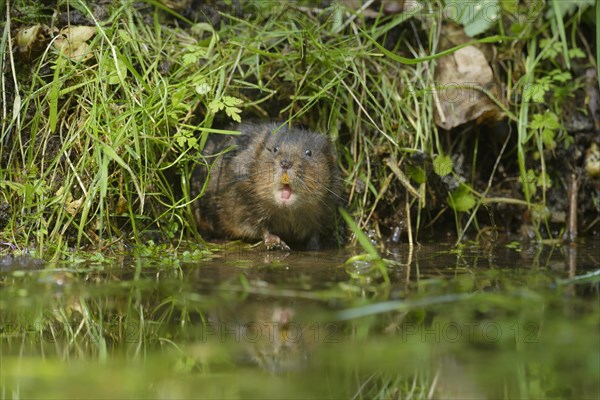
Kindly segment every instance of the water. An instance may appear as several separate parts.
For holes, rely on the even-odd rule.
[[[387,279],[375,263],[360,259],[344,264],[354,253],[346,251],[278,253],[234,246],[210,256],[194,249],[171,251],[158,247],[110,258],[92,254],[55,264],[40,263],[29,258],[5,256],[0,260],[1,362],[0,392],[1,398],[307,398],[598,398],[600,394],[600,254],[600,246],[592,239],[572,247],[526,247],[516,242],[493,247],[467,246],[458,249],[448,245],[391,248],[383,257],[389,260]]]

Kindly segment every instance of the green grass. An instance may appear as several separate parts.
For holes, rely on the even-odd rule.
[[[477,170],[476,159],[487,139],[482,136],[473,150],[471,180],[463,183],[462,200],[468,207],[460,209],[443,194],[437,193],[430,174],[421,182],[406,171],[409,166],[428,171],[428,165],[411,159],[419,151],[432,161],[439,156],[470,152],[462,146],[472,132],[449,136],[434,125],[436,61],[467,44],[440,49],[441,26],[439,16],[428,17],[416,11],[367,18],[339,4],[324,9],[283,2],[274,4],[243,2],[242,17],[223,7],[219,29],[205,22],[193,24],[177,10],[152,0],[137,8],[125,1],[109,9],[109,16],[98,21],[85,1],[59,1],[60,10],[75,9],[94,24],[96,31],[88,40],[84,59],[74,59],[57,50],[48,11],[27,0],[18,0],[6,5],[7,19],[0,42],[3,97],[1,140],[0,201],[9,204],[9,216],[2,231],[2,241],[44,256],[58,258],[71,248],[106,250],[130,243],[146,243],[154,233],[176,245],[188,239],[200,240],[192,222],[189,189],[191,172],[209,135],[227,133],[222,130],[236,120],[271,119],[299,124],[327,133],[336,143],[349,200],[347,206],[360,230],[374,229],[380,238],[407,220],[410,227],[409,242],[417,242],[424,228],[446,214],[454,222],[459,240],[479,225],[477,211],[482,204],[493,206],[498,198],[488,194],[495,175],[483,176]],[[541,18],[523,27],[509,18],[469,43],[490,44],[504,57],[502,75],[509,93],[519,93],[547,77],[546,92],[550,93],[564,84],[552,78],[548,67],[569,70],[572,49],[578,48],[581,39],[569,34],[586,8],[583,3],[572,16],[555,15],[552,19]],[[499,98],[486,91],[516,125],[519,140],[505,152],[518,154],[518,171],[510,164],[503,166],[521,180],[522,193],[513,192],[509,202],[544,209],[549,182],[543,128],[532,134],[532,115],[545,113],[546,104],[533,102],[530,96]],[[8,36],[39,23],[46,24],[27,52]],[[562,59],[539,48],[542,37],[555,43]],[[535,226],[539,240],[550,234],[542,213]],[[550,108],[558,114],[562,103],[558,99]],[[552,37],[546,37],[546,27],[553,26]],[[521,50],[527,58],[512,57]],[[557,11],[557,1],[547,5]],[[451,171],[460,180],[460,172]]]

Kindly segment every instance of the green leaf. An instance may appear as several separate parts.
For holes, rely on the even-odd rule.
[[[180,131],[176,133],[175,133],[174,137],[173,137],[179,147],[183,148],[185,144],[187,141],[187,136],[185,131]]]
[[[128,70],[126,65],[121,59],[117,59],[116,65],[113,58],[111,58],[106,61],[105,67],[108,73],[108,77],[107,80],[108,84],[113,85],[120,83],[121,79],[119,75],[124,78],[127,76]]]
[[[192,148],[197,147],[197,142],[198,142],[197,138],[193,136],[192,132],[188,130],[181,130],[176,133],[173,137],[177,144],[181,148],[187,148],[185,147]]]
[[[426,181],[426,176],[425,171],[421,167],[409,165],[405,167],[406,173],[412,180],[419,184],[425,183]]]
[[[554,81],[560,82],[563,83],[571,80],[572,78],[571,74],[567,71],[562,71],[557,69],[550,72],[550,75]]]
[[[450,19],[463,25],[465,33],[469,36],[473,37],[486,31],[496,23],[500,15],[501,8],[497,0],[482,0],[475,2],[471,0],[454,0],[446,2],[445,9]]]
[[[195,53],[188,53],[183,56],[183,64],[186,65],[193,64],[197,62],[198,60],[198,55]]]
[[[475,198],[466,185],[462,184],[459,187],[449,194],[448,202],[451,208],[459,212],[463,212],[467,211],[471,209],[475,206],[477,202]]]
[[[546,148],[552,150],[556,147],[556,143],[554,139],[555,137],[555,133],[557,133],[553,130],[547,128],[542,130],[542,140]]]
[[[533,129],[541,129],[545,126],[544,123],[544,118],[542,114],[534,114],[532,117],[532,122],[530,123],[530,127]]]
[[[518,12],[518,8],[519,2],[518,0],[500,0],[500,4],[502,8],[502,10],[508,13],[515,14]]]
[[[239,114],[241,113],[241,109],[240,109],[236,107],[226,107],[225,110],[227,115],[231,118],[236,122],[241,122],[241,118]]]
[[[534,114],[532,118],[532,122],[530,124],[531,129],[546,129],[555,130],[561,127],[558,117],[554,112],[548,111],[543,114]]]
[[[198,94],[203,96],[210,92],[211,88],[211,86],[205,77],[200,77],[199,79],[195,79],[193,83],[195,85],[195,89]]]
[[[226,106],[218,99],[213,99],[208,105],[209,110],[213,112],[214,113],[216,113],[224,108]]]
[[[433,164],[434,172],[439,176],[443,177],[451,173],[453,169],[453,163],[452,159],[448,156],[439,155],[434,159]]]
[[[188,137],[187,143],[189,148],[197,148],[198,146],[198,138],[191,136],[192,137]]]
[[[195,89],[198,94],[201,95],[203,95],[208,94],[211,88],[209,84],[207,83],[201,83],[203,84],[196,85]]]
[[[553,39],[541,39],[539,43],[540,48],[542,51],[544,59],[554,59],[561,51],[561,43],[557,41],[553,41]]]
[[[225,109],[226,114],[236,122],[241,122],[240,114],[242,110],[235,106],[242,104],[242,100],[235,97],[229,96],[224,96],[220,99],[215,99],[209,103],[208,107],[211,112],[216,113],[221,110]]]
[[[223,96],[222,100],[225,105],[229,107],[231,107],[239,105],[243,102],[239,99],[231,96]]]
[[[536,184],[539,187],[543,187],[545,183],[546,188],[550,188],[552,185],[552,181],[548,174],[543,173],[539,173],[541,174],[537,177]]]
[[[523,93],[524,98],[526,101],[530,101],[538,103],[544,102],[544,96],[548,89],[546,84],[543,81],[538,83],[533,83],[525,87]]]
[[[563,140],[562,140],[564,149],[568,149],[574,142],[574,140],[573,136],[566,134],[565,133]]]
[[[568,50],[568,54],[571,59],[578,58],[585,58],[586,56],[586,54],[579,48],[573,48]]]
[[[559,120],[558,115],[553,112],[547,112],[543,115],[545,115],[545,126],[550,129],[559,129],[561,126]]]
[[[536,184],[538,180],[538,178],[534,170],[530,169],[528,169],[525,177],[525,181],[523,183],[528,186],[529,191],[531,194],[531,196],[534,196],[536,192],[537,188]]]

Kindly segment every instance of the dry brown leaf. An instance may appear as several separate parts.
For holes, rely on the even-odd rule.
[[[30,60],[42,52],[47,45],[48,40],[51,34],[51,30],[48,26],[41,24],[37,24],[26,28],[19,29],[15,37],[16,50],[18,50],[17,54],[21,60]]]
[[[439,105],[436,109],[435,119],[436,125],[444,129],[451,129],[467,122],[475,120],[479,123],[489,119],[500,119],[502,115],[500,109],[479,89],[484,88],[494,88],[494,79],[492,70],[481,50],[474,46],[467,46],[447,56],[442,57],[438,62],[436,70],[437,95],[439,100]]]
[[[65,209],[69,214],[73,216],[77,214],[78,211],[83,203],[84,199],[83,195],[82,197],[76,200],[66,202],[65,205]]]
[[[115,214],[120,215],[127,213],[128,209],[128,205],[127,201],[123,195],[120,195],[115,208]]]
[[[25,52],[32,48],[36,42],[43,39],[42,24],[37,24],[25,29],[21,29],[17,32],[16,39],[16,43],[20,52]]]
[[[83,195],[79,200],[73,200],[73,195],[69,192],[67,192],[65,201],[64,206],[66,211],[71,215],[76,215],[81,206],[84,199]],[[55,192],[55,196],[62,197],[66,190],[65,187],[61,187]]]
[[[90,26],[72,26],[64,28],[60,33],[59,37],[55,40],[54,45],[61,52],[68,57],[79,60],[85,60],[91,57],[90,47],[87,42],[96,32],[96,27]]]
[[[584,163],[585,170],[589,177],[595,178],[600,177],[600,147],[596,143],[592,143],[586,152]]]

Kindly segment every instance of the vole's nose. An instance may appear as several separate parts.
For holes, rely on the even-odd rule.
[[[293,165],[294,164],[290,161],[286,159],[280,161],[280,167],[285,170],[290,169]]]

